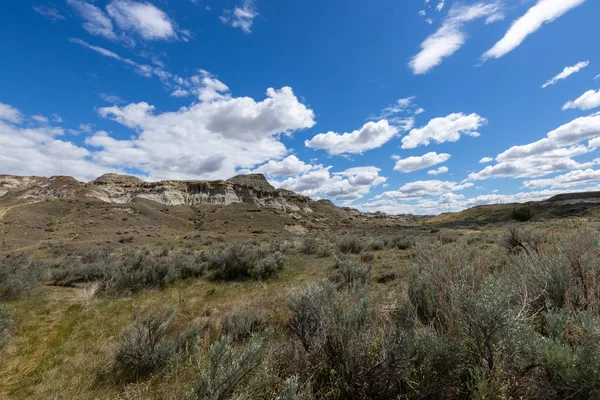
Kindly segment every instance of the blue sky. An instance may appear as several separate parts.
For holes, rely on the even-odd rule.
[[[560,192],[598,189],[600,182],[600,114],[600,54],[595,50],[600,3],[590,0],[394,0],[365,1],[165,0],[139,1],[127,0],[4,1],[0,8],[0,46],[3,56],[0,71],[0,173],[23,175],[71,175],[85,182],[107,172],[130,173],[147,180],[180,179],[226,179],[238,173],[263,172],[274,185],[368,211],[435,214],[488,203],[538,200]]]

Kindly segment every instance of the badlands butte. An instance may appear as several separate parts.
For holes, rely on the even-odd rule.
[[[363,213],[355,209],[338,207],[328,200],[314,200],[287,190],[274,188],[262,174],[239,175],[227,180],[207,181],[175,181],[146,182],[134,176],[107,174],[85,184],[67,176],[44,177],[0,175],[0,251],[11,251],[25,249],[35,251],[58,245],[77,247],[114,242],[133,242],[139,244],[166,244],[200,237],[237,239],[275,237],[299,237],[311,232],[333,233],[366,232],[389,234],[409,227],[423,229],[434,226],[441,228],[475,228],[479,225],[504,223],[512,220],[511,213],[517,205],[509,204],[478,206],[458,213],[448,213],[437,216],[390,215],[382,213]],[[594,218],[600,214],[600,192],[561,194],[545,201],[528,203],[534,212],[533,221],[570,217],[583,217]]]

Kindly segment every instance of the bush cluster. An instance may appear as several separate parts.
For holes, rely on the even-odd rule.
[[[160,289],[171,283],[179,280],[202,276],[207,268],[204,262],[200,257],[189,256],[179,253],[164,253],[158,254],[148,249],[131,249],[121,254],[96,251],[87,254],[79,258],[68,258],[57,264],[51,271],[51,279],[56,285],[67,286],[89,282],[99,282],[101,290],[108,295],[117,295],[134,293],[146,289]]]
[[[36,263],[28,259],[22,252],[18,254],[11,254],[0,258],[0,300],[11,300],[23,297],[29,295],[34,289],[40,279],[40,266]]]
[[[213,278],[219,280],[238,280],[251,279],[262,280],[270,278],[274,276],[283,269],[287,258],[280,252],[271,252],[269,248],[264,248],[243,244],[235,243],[223,249],[210,251],[203,254],[202,258],[208,269],[214,271]]]

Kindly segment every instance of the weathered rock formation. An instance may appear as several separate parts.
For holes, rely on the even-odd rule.
[[[134,176],[107,174],[87,183],[78,182],[74,178],[61,176],[48,178],[36,177],[22,177],[7,175],[0,175],[0,196],[5,198],[38,200],[77,197],[90,198],[110,203],[126,203],[139,199],[147,199],[166,205],[182,205],[211,204],[226,205],[236,203],[244,203],[291,212],[310,210],[311,199],[287,190],[274,188],[261,174],[235,176],[229,180],[207,181],[179,181],[171,180],[156,182],[146,182]]]

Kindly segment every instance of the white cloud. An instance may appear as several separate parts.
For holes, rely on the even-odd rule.
[[[272,176],[296,176],[310,171],[314,166],[307,164],[300,160],[295,155],[291,155],[279,161],[271,160],[255,169],[250,172],[255,173],[260,173]]]
[[[486,119],[474,113],[467,115],[460,113],[454,113],[444,117],[432,119],[427,125],[421,128],[412,129],[409,134],[402,139],[402,149],[410,149],[428,145],[433,141],[437,143],[454,142],[458,141],[462,134],[476,137],[480,135],[476,130],[488,123]]]
[[[567,102],[563,107],[563,110],[578,108],[582,110],[587,110],[595,108],[600,107],[600,91],[589,90],[581,96],[575,100]]]
[[[600,183],[600,170],[588,169],[584,170],[575,170],[565,174],[548,179],[529,180],[524,182],[523,186],[528,189],[546,187],[550,186],[553,189],[564,189],[591,185]]]
[[[189,91],[179,88],[178,88],[171,93],[171,96],[179,98],[186,97],[187,97],[191,94]]]
[[[49,123],[49,119],[47,117],[40,115],[33,115],[31,118],[32,120],[41,124],[47,124]]]
[[[111,20],[102,9],[92,4],[79,0],[67,0],[67,3],[72,6],[75,10],[84,20],[83,26],[86,31],[93,35],[101,36],[111,40],[116,40],[117,36],[114,30],[113,24]]]
[[[442,11],[442,8],[443,10],[445,4],[444,0],[441,0],[436,7],[436,9],[438,12]]]
[[[397,135],[399,131],[397,127],[390,125],[387,120],[381,120],[377,122],[368,122],[361,128],[350,133],[346,133],[340,134],[332,131],[316,135],[310,140],[305,141],[305,146],[310,148],[327,150],[331,155],[337,155],[346,153],[357,154],[380,147]]]
[[[388,191],[374,197],[375,200],[388,199],[392,199],[397,201],[404,200],[411,200],[420,199],[431,196],[441,195],[453,192],[461,191],[474,186],[472,183],[465,183],[461,184],[456,182],[433,180],[429,180],[425,181],[417,181],[405,184],[396,191]]]
[[[432,175],[435,176],[443,174],[448,172],[449,169],[445,166],[442,166],[438,168],[437,169],[428,171],[428,175]]]
[[[166,13],[149,3],[141,2],[137,2],[130,0],[113,0],[106,8],[107,12],[121,30],[134,33],[138,35],[142,38],[149,41],[175,39],[177,36],[175,24]]]
[[[415,115],[419,115],[425,112],[425,109],[423,108],[418,108],[414,113]]]
[[[50,20],[52,21],[65,20],[65,17],[62,15],[60,13],[56,8],[47,6],[33,6],[33,10],[38,13]]]
[[[280,134],[313,127],[315,114],[297,99],[291,88],[285,87],[279,90],[268,88],[267,98],[259,102],[249,97],[233,97],[229,95],[207,101],[201,101],[173,112],[154,113],[154,107],[144,102],[130,104],[124,107],[113,106],[99,109],[100,114],[136,131],[137,135],[128,140],[118,140],[105,133],[95,135],[87,139],[86,144],[100,149],[91,156],[96,163],[108,166],[124,166],[138,169],[153,179],[203,179],[222,178],[234,175],[237,170],[243,168],[252,168],[269,160],[283,158],[288,151],[278,138]]]
[[[480,159],[481,160],[478,162],[483,164],[492,162],[494,159],[491,157],[482,157],[484,158]]]
[[[409,65],[414,74],[425,74],[438,65],[446,58],[452,55],[463,46],[467,38],[465,31],[465,24],[480,18],[490,16],[496,14],[500,11],[500,3],[496,2],[488,4],[481,2],[470,5],[451,8],[441,27],[434,33],[425,39],[421,45],[421,51],[411,59]]]
[[[405,173],[411,172],[423,169],[445,162],[451,158],[451,154],[443,153],[439,154],[435,152],[430,152],[422,156],[415,156],[402,159],[403,158],[398,158],[398,159],[393,170]]]
[[[64,135],[64,130],[60,127],[52,127],[45,123],[41,126],[34,128],[20,125],[24,119],[21,114],[16,108],[0,103],[0,169],[3,173],[18,175],[40,175],[44,176],[59,175],[71,175],[80,180],[87,180],[95,178],[105,172],[119,172],[120,169],[101,167],[88,160],[90,152],[86,149],[67,141],[59,140],[60,136]]]
[[[450,192],[439,195],[414,199],[406,198],[401,196],[396,198],[390,196],[359,205],[358,208],[367,211],[382,211],[391,214],[396,214],[405,213],[431,215],[438,214],[444,212],[454,212],[473,207],[490,204],[497,204],[520,203],[532,201],[541,201],[564,192],[563,190],[548,190],[521,192],[512,194],[498,194],[495,189],[491,194],[480,195],[472,198],[468,198],[463,195]],[[599,186],[593,186],[580,190],[585,191],[597,191]]]
[[[236,6],[233,10],[225,10],[224,14],[220,18],[223,23],[230,25],[235,28],[239,28],[247,34],[251,33],[251,29],[255,18],[259,15],[254,6],[253,2],[250,0],[244,0],[240,6]]]
[[[117,95],[111,94],[101,93],[100,96],[103,100],[109,103],[117,104],[121,104],[127,102]]]
[[[585,140],[591,139],[600,135],[600,112],[589,116],[577,118],[548,133],[547,137],[532,143],[524,145],[514,146],[502,153],[497,158],[498,161],[508,161],[521,159],[525,157],[540,156],[552,151],[559,151],[562,147],[571,146]],[[585,150],[577,147],[571,149],[570,153],[575,149],[578,156]],[[572,154],[565,154],[570,157],[574,155]]]
[[[315,198],[329,198],[337,201],[341,201],[348,204],[363,197],[370,192],[371,188],[383,184],[387,179],[384,177],[379,176],[380,169],[372,166],[351,168],[341,172],[331,173],[331,166],[325,167],[319,165],[313,167],[309,172],[297,177],[291,177],[281,182],[271,181],[274,186],[286,189]]]
[[[549,86],[557,83],[558,81],[563,80],[574,74],[578,72],[589,65],[589,61],[583,61],[585,62],[580,62],[572,66],[568,66],[563,69],[563,71],[558,74],[551,79],[546,82],[541,88],[545,88]]]
[[[18,109],[15,108],[8,104],[0,103],[0,121],[7,121],[16,124],[20,123],[22,119],[22,116]]]
[[[538,0],[538,2],[532,7],[521,17],[514,22],[506,33],[506,35],[481,57],[485,60],[491,58],[499,58],[510,52],[520,45],[531,34],[541,28],[543,24],[552,22],[574,8],[584,3],[586,0]]]

